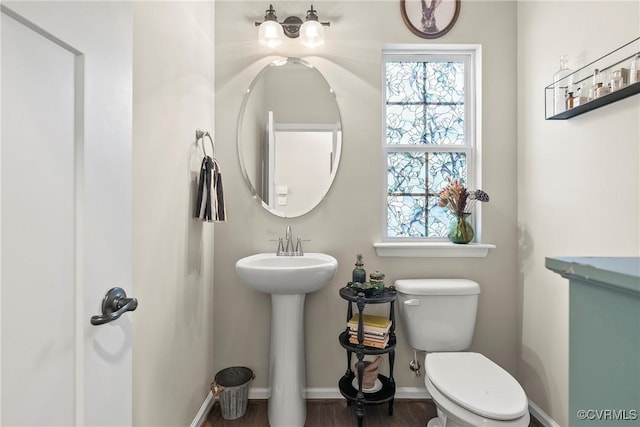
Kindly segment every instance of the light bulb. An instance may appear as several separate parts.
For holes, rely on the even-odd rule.
[[[258,37],[259,44],[268,47],[273,48],[278,46],[283,43],[284,34],[282,26],[276,21],[268,20],[260,24]]]
[[[323,27],[321,23],[315,20],[308,20],[303,23],[299,30],[300,34],[300,42],[305,46],[313,48],[320,46],[324,44],[324,31]]]

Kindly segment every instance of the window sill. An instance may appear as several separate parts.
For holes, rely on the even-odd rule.
[[[496,246],[492,244],[474,243],[464,244],[456,244],[449,242],[375,242],[373,244],[379,257],[423,257],[442,258],[446,257],[453,258],[479,258],[487,256],[489,249],[494,249]]]

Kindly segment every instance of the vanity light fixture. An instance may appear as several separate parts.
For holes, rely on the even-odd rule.
[[[324,31],[323,26],[329,26],[331,22],[320,22],[316,11],[312,4],[306,15],[305,21],[295,16],[290,16],[280,23],[278,20],[274,9],[271,4],[269,8],[265,13],[264,21],[254,23],[259,27],[258,36],[258,44],[273,48],[279,46],[284,41],[283,34],[290,38],[300,38],[300,42],[305,46],[313,48],[324,44]]]

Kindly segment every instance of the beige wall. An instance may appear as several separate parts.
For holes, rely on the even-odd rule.
[[[562,426],[568,423],[568,281],[544,268],[544,258],[550,256],[638,256],[640,252],[640,123],[640,98],[635,96],[566,121],[544,121],[543,90],[559,67],[559,55],[568,54],[571,68],[575,69],[637,37],[640,23],[639,1],[563,2],[520,1],[518,5],[518,173],[519,304],[522,315],[519,378],[529,397]]]
[[[238,280],[233,266],[239,258],[256,252],[275,251],[276,245],[268,240],[284,235],[285,225],[291,225],[295,236],[312,239],[305,246],[305,251],[330,253],[340,262],[337,277],[328,288],[308,296],[306,303],[307,386],[314,388],[335,388],[346,367],[346,357],[336,338],[345,325],[346,303],[336,292],[350,279],[357,252],[363,253],[367,271],[379,270],[386,273],[389,285],[399,278],[426,277],[463,277],[479,281],[482,289],[473,349],[484,353],[511,372],[516,373],[519,347],[517,331],[516,130],[516,4],[512,2],[463,2],[457,25],[445,36],[433,43],[481,43],[483,51],[483,150],[484,166],[483,187],[492,197],[491,202],[483,207],[483,239],[498,246],[483,259],[377,258],[372,243],[381,238],[381,50],[384,43],[430,43],[413,35],[402,22],[398,0],[368,2],[354,1],[319,1],[313,3],[322,18],[333,22],[326,30],[327,44],[316,52],[304,49],[293,39],[274,51],[259,47],[253,21],[262,17],[268,4],[251,1],[216,1],[216,136],[227,196],[229,222],[216,228],[214,330],[215,341],[214,364],[216,370],[233,365],[244,365],[252,368],[257,376],[253,387],[268,387],[270,301],[268,296],[250,290]],[[302,217],[288,220],[270,215],[252,198],[240,172],[236,147],[236,125],[243,96],[253,78],[275,55],[304,56],[319,68],[336,92],[344,129],[344,140],[341,163],[334,184],[324,201],[310,213]],[[424,387],[423,377],[417,378],[407,369],[412,353],[405,339],[403,328],[399,324],[395,376],[399,387]],[[278,17],[304,14],[309,4],[299,2],[277,2]]]
[[[213,224],[203,224],[191,219],[192,205],[192,180],[202,157],[200,149],[194,146],[196,128],[213,129],[214,41],[214,8],[212,2],[134,2],[134,40],[133,179],[134,279],[136,295],[140,303],[134,319],[133,382],[134,426],[189,426],[206,396],[213,373],[213,336],[211,328],[213,317]]]

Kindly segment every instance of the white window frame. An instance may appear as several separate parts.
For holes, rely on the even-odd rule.
[[[404,151],[433,152],[465,152],[467,157],[467,179],[465,183],[468,188],[481,188],[482,134],[482,111],[481,107],[482,93],[482,78],[481,45],[477,44],[454,45],[450,44],[422,44],[400,45],[384,45],[382,53],[382,100],[383,104],[382,119],[382,195],[381,230],[382,242],[374,243],[379,256],[454,256],[475,257],[486,256],[488,249],[496,246],[481,243],[481,204],[477,204],[472,216],[476,233],[475,243],[467,245],[456,245],[441,238],[421,237],[389,237],[387,223],[388,177],[387,166],[387,156],[389,152]],[[387,145],[386,140],[386,62],[407,61],[451,60],[456,61],[464,60],[465,66],[465,145],[422,145],[404,144]]]

